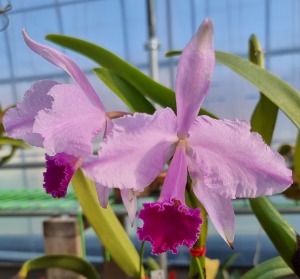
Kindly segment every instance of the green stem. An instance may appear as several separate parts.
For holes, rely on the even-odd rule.
[[[207,213],[205,209],[195,196],[192,190],[186,190],[186,201],[187,205],[193,208],[200,208],[201,210],[200,217],[202,218],[203,222],[201,226],[201,231],[200,236],[194,245],[193,248],[199,248],[199,249],[206,246],[207,235],[208,227]],[[205,278],[205,254],[204,256],[196,257],[191,257],[190,267],[189,270],[189,277],[192,278],[198,275],[201,277],[199,278]]]
[[[143,265],[143,259],[144,251],[145,241],[142,241],[141,246],[139,253],[140,261],[139,278],[137,279],[141,279],[145,277]]]

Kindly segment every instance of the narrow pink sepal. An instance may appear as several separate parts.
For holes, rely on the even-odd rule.
[[[62,153],[52,156],[45,154],[46,160],[46,170],[44,173],[44,186],[46,193],[51,194],[55,198],[60,198],[66,196],[68,186],[72,177],[81,164],[82,163],[82,159]]]
[[[185,204],[185,191],[187,180],[187,160],[185,150],[185,144],[180,141],[177,145],[175,152],[168,169],[162,188],[160,196],[159,201],[167,201],[175,199],[180,201],[182,205]]]
[[[57,85],[57,82],[48,80],[42,80],[33,84],[29,90],[25,94],[23,100],[14,107],[8,110],[5,114],[3,118],[3,122],[4,128],[6,132],[10,137],[24,140],[25,141],[34,146],[43,147],[43,140],[42,136],[38,133],[33,132],[33,128],[36,115],[37,117],[38,112],[44,109],[50,109],[53,99],[48,93],[51,88],[55,85]]]
[[[238,198],[248,198],[266,195],[272,195],[284,191],[292,182],[292,172],[287,168],[283,157],[273,150],[264,142],[259,134],[251,132],[249,123],[242,121],[218,120],[205,116],[197,118],[190,130],[189,144],[190,148],[188,167],[190,175],[197,178],[212,191],[222,196],[233,199]]]
[[[115,124],[110,132],[100,145],[99,158],[88,158],[83,165],[84,173],[97,183],[107,187],[116,187],[120,189],[132,189],[133,191],[140,192],[155,179],[158,174],[163,170],[166,162],[173,155],[176,141],[178,140],[176,134],[176,117],[174,113],[171,109],[167,108],[158,110],[152,115],[141,113],[136,113],[132,116],[129,115],[115,120]]]
[[[106,208],[107,208],[109,199],[109,194],[111,189],[107,187],[102,186],[101,184],[95,183],[96,190],[98,198],[99,203],[101,207]]]
[[[209,218],[218,232],[221,236],[228,244],[232,249],[234,245],[235,220],[234,211],[232,205],[231,199],[227,197],[222,196],[215,192],[210,189],[207,185],[203,185],[197,178],[193,177],[193,190],[197,198],[201,202],[208,214]]]
[[[128,213],[128,217],[131,224],[132,225],[133,225],[135,220],[137,209],[137,199],[136,192],[131,189],[121,189],[120,191],[123,203]]]
[[[177,246],[184,245],[191,248],[197,240],[200,232],[200,226],[202,223],[200,216],[200,209],[191,209],[175,200],[167,202],[167,201],[162,202],[146,203],[143,204],[144,208],[139,212],[138,217],[143,220],[144,224],[136,230],[139,240],[144,241],[150,241],[152,246],[152,254],[156,255],[171,250],[174,254],[179,252]]]
[[[85,93],[88,97],[92,103],[96,105],[104,111],[105,111],[104,107],[97,94],[84,74],[79,67],[71,58],[64,54],[52,48],[45,45],[40,44],[31,39],[23,28],[22,32],[25,42],[30,49],[34,52],[38,54],[51,63],[60,68],[66,71],[81,88]]]
[[[93,105],[81,89],[81,88],[75,85],[67,84],[59,84],[52,87],[48,94],[53,98],[52,108],[47,110],[43,110],[38,113],[33,129],[34,132],[41,134],[44,139],[44,147],[48,150],[54,153],[64,153],[78,157],[84,158],[92,154],[93,150],[92,140],[98,135],[105,124],[106,116],[99,107]]]
[[[202,23],[197,32],[188,44],[184,49],[180,57],[177,71],[175,87],[178,123],[178,135],[187,135],[191,125],[198,113],[209,88],[212,78],[215,61],[215,56],[213,42],[213,27],[212,23],[208,18]]]

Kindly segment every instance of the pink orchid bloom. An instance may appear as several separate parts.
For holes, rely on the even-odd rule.
[[[42,147],[54,155],[46,155],[46,171],[44,174],[44,187],[47,193],[52,194],[53,197],[62,197],[66,195],[67,188],[72,177],[75,172],[82,163],[84,159],[93,153],[93,148],[92,141],[104,128],[110,119],[106,116],[104,107],[97,94],[84,74],[76,63],[66,55],[54,49],[36,42],[31,39],[23,29],[23,36],[26,43],[31,50],[38,54],[51,63],[67,72],[76,84],[62,84],[49,80],[42,80],[35,83],[32,86],[25,94],[24,99],[15,107],[8,110],[3,119],[3,123],[6,131],[9,136],[23,140],[34,146]],[[109,191],[98,185],[103,191],[101,197],[105,191],[107,196]]]
[[[107,187],[119,187],[123,192],[123,200],[133,223],[136,212],[136,195],[149,185],[164,168],[167,161],[173,156],[160,197],[156,203],[145,204],[139,216],[144,222],[143,227],[138,229],[138,235],[141,240],[148,240],[152,242],[153,253],[159,253],[168,249],[177,252],[176,245],[186,244],[189,248],[196,241],[201,221],[197,210],[197,217],[194,211],[186,207],[183,194],[186,184],[187,170],[191,178],[193,191],[206,210],[210,219],[219,233],[229,245],[233,247],[235,225],[234,212],[231,200],[238,198],[251,198],[264,195],[271,195],[283,191],[292,183],[291,172],[285,165],[284,159],[264,143],[260,135],[250,131],[250,126],[247,122],[236,120],[218,120],[205,116],[198,116],[199,110],[209,88],[214,68],[213,28],[210,20],[206,19],[190,42],[183,50],[179,62],[175,87],[177,108],[177,117],[170,108],[157,110],[153,115],[139,113],[117,119],[106,140],[101,143],[99,157],[87,159],[83,166],[86,174],[96,182]],[[186,237],[191,231],[193,235]]]

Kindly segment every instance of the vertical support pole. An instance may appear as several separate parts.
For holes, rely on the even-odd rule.
[[[80,232],[77,218],[71,217],[55,217],[47,220],[43,222],[44,237],[45,253],[50,255],[51,254],[69,254],[82,257],[83,255],[82,242],[81,244]],[[84,277],[73,272],[60,269],[49,269],[47,272],[47,279],[84,279]]]
[[[156,27],[155,8],[155,4],[154,0],[147,0],[147,9],[148,29],[149,42],[146,44],[146,48],[149,52],[150,73],[151,77],[156,81],[160,80],[159,79],[159,72],[158,53],[159,43],[157,38],[156,35]]]

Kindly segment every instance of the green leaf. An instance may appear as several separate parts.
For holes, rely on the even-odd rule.
[[[182,51],[180,50],[171,50],[173,51],[169,51],[165,53],[165,56],[168,57],[176,56],[181,55]]]
[[[5,145],[7,145],[23,149],[29,148],[29,145],[24,142],[24,141],[17,139],[10,138],[8,137],[3,136],[1,137],[0,138],[0,146]]]
[[[163,107],[169,107],[176,111],[176,104],[174,91],[153,80],[142,72],[117,56],[111,52],[97,45],[75,38],[67,36],[50,34],[46,36],[46,39],[60,45],[80,53],[84,55],[115,74],[126,81],[138,91],[139,93],[144,95]],[[204,109],[200,109],[199,114],[207,115],[213,118],[217,117]]]
[[[103,67],[114,72],[116,74],[128,82],[133,86],[140,92],[151,99],[164,107],[171,107],[175,111],[176,108],[174,92],[168,88],[156,82],[152,79],[134,67],[117,56],[111,52],[101,47],[91,43],[78,39],[71,37],[60,35],[55,35],[51,34],[46,36],[46,39],[53,42],[78,52],[88,57]]]
[[[278,257],[271,259],[260,264],[255,267],[239,278],[241,279],[272,279],[280,277],[294,274],[292,270],[288,267],[281,257]]]
[[[75,272],[84,276],[90,279],[101,279],[93,265],[81,258],[73,255],[45,255],[25,262],[22,266],[16,278],[25,279],[30,271],[40,269],[54,268],[58,268],[67,270]]]
[[[242,58],[235,55],[219,51],[216,51],[216,61],[228,67],[239,75],[244,78],[257,88],[269,99],[287,115],[295,124],[300,129],[300,93],[290,85],[285,82],[273,74],[262,68]],[[166,54],[167,56],[178,55],[182,52],[177,50],[175,51],[171,51]],[[257,110],[263,110],[264,106],[263,101],[262,101],[260,106]]]
[[[270,239],[282,257],[291,268],[293,268],[292,263],[292,258],[294,257],[296,250],[296,243],[297,235],[293,229],[284,219],[266,197],[259,197],[261,198],[249,199],[253,212]],[[270,145],[277,116],[277,111],[276,107],[272,102],[272,101],[265,97],[261,97],[257,106],[254,111],[251,121],[252,130],[260,133],[263,139]],[[258,41],[255,36],[251,36],[249,44],[249,56],[254,63],[258,63],[263,67],[263,62],[262,53]],[[257,55],[261,55],[261,57],[257,57]]]
[[[231,255],[226,259],[225,260],[221,267],[221,269],[228,269],[233,266],[234,261],[241,256],[239,253],[235,253]]]
[[[0,162],[0,167],[9,161],[14,155],[17,150],[17,148],[15,147],[11,147],[11,149],[8,155],[1,157]]]
[[[107,209],[102,208],[99,204],[97,193],[93,182],[85,177],[81,169],[79,169],[73,177],[72,184],[77,197],[82,207],[84,213],[92,227],[104,246],[106,250],[108,250],[113,259],[120,268],[129,276],[138,278],[139,272],[139,255],[124,229],[109,205]]]
[[[258,103],[252,115],[251,122],[252,130],[257,132],[262,135],[265,142],[270,145],[273,135],[278,113],[278,107],[268,98],[260,92],[260,98]],[[264,66],[264,61],[263,50],[262,50],[258,40],[255,35],[251,35],[249,42],[249,58],[251,62],[263,68]]]
[[[297,235],[293,228],[289,225],[286,221],[275,208],[271,202],[265,197],[261,197],[253,199],[249,199],[252,209],[258,220],[272,242],[281,256],[288,265],[293,269],[292,260],[295,255],[297,246],[296,239],[297,239]]]
[[[137,89],[113,72],[109,70],[102,68],[97,68],[93,70],[99,78],[129,107],[132,112],[144,112],[150,114],[154,113],[155,109],[154,107]]]
[[[298,185],[300,185],[300,131],[298,131],[297,141],[296,142],[294,154],[294,169],[296,180],[297,178]]]
[[[3,110],[1,106],[0,107],[0,137],[5,131],[4,127],[2,123],[3,122],[3,118],[7,110],[14,107],[16,105],[12,105]]]
[[[7,162],[13,157],[16,151],[20,148],[20,149],[24,149],[29,148],[29,144],[28,146],[24,141],[7,137],[4,136],[0,137],[0,148],[3,146],[7,146],[11,147],[9,154],[0,158],[0,166],[4,165]]]
[[[232,54],[217,51],[216,54],[217,61],[225,65],[247,80],[256,87],[269,99],[285,113],[295,124],[300,129],[300,95],[298,91],[288,84],[273,74],[264,69],[259,66],[253,64],[253,63]]]

